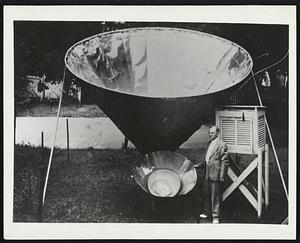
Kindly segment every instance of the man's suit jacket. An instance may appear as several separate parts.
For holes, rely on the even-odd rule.
[[[210,155],[207,165],[209,177],[211,181],[217,181],[224,180],[227,174],[229,165],[228,151],[228,147],[219,137],[215,138],[218,139],[215,144]],[[204,157],[207,154],[205,153]]]

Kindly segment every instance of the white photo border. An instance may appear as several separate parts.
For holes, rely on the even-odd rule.
[[[10,239],[296,239],[296,163],[296,111],[296,29],[296,6],[264,6],[4,6],[4,69],[3,86],[4,108],[4,203],[4,239]],[[289,225],[241,224],[222,224],[218,225],[202,224],[145,224],[81,223],[13,223],[13,184],[14,104],[14,89],[13,85],[14,75],[13,45],[14,41],[13,30],[13,24],[15,20],[58,21],[147,21],[174,22],[230,23],[273,24],[280,24],[289,25],[289,81],[289,132],[289,159]]]

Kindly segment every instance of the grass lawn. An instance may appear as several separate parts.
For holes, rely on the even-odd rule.
[[[201,191],[203,171],[198,170],[198,180],[194,189],[186,195],[168,199],[155,199],[140,188],[131,177],[131,167],[143,159],[141,155],[134,149],[124,150],[98,150],[94,149],[70,150],[70,162],[67,161],[67,150],[55,149],[52,164],[43,214],[43,222],[72,222],[127,223],[196,223],[202,200]],[[14,222],[36,222],[40,187],[40,168],[47,165],[50,151],[45,149],[45,158],[43,163],[41,159],[41,148],[32,147],[25,145],[15,145],[14,175],[14,211],[13,218]],[[267,223],[278,224],[282,222],[287,215],[287,203],[274,157],[270,152],[270,209],[263,213],[262,219],[258,221],[256,212],[239,191],[235,191],[223,204],[223,222],[230,223]],[[277,151],[286,181],[288,169],[288,148],[279,148]],[[199,160],[204,150],[181,149],[177,151],[195,162]],[[240,161],[240,167],[246,166],[250,161],[249,156],[241,156]],[[157,203],[156,211],[152,211],[152,200]],[[248,180],[255,184],[255,175],[251,175]]]

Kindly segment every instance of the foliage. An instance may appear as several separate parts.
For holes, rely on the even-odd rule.
[[[244,47],[254,58],[268,51],[269,56],[263,59],[263,63],[255,62],[255,68],[259,68],[264,67],[277,60],[284,55],[288,48],[287,44],[288,30],[287,26],[273,25],[220,24],[200,23],[183,23],[161,22],[98,22],[42,21],[14,21],[14,35],[15,85],[16,97],[24,95],[24,87],[26,87],[26,81],[25,76],[29,74],[41,76],[46,75],[46,81],[54,80],[59,83],[62,79],[64,68],[64,58],[67,51],[73,44],[85,38],[99,33],[118,29],[134,27],[149,27],[153,26],[162,27],[170,27],[185,28],[215,34],[224,38],[231,40]],[[70,80],[75,79],[72,75],[68,77]]]
[[[77,41],[99,32],[106,31],[112,23],[104,28],[103,23],[97,22],[89,22],[91,23],[79,22],[57,22],[27,21],[15,21],[14,26],[14,31],[15,37],[14,41],[15,77],[15,95],[16,99],[22,98],[24,95],[28,81],[25,77],[29,74],[39,76],[46,75],[46,81],[60,82],[62,79],[64,68],[64,56],[69,47],[73,45]]]

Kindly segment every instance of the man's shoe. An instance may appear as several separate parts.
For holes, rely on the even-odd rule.
[[[202,213],[201,215],[200,213],[200,218],[205,219],[208,217],[207,214]]]
[[[219,219],[215,218],[216,219],[213,219],[212,223],[215,224],[219,224]]]

